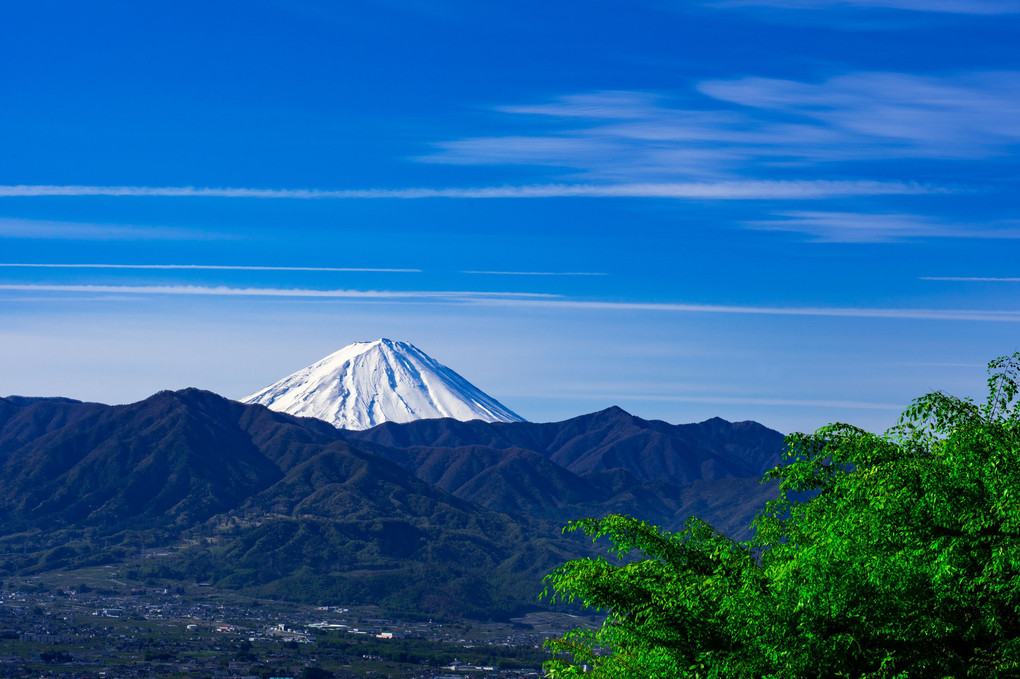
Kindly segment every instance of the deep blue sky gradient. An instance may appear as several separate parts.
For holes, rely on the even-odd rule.
[[[95,2],[6,2],[0,28],[0,394],[60,395],[111,402],[129,402],[164,388],[198,386],[239,398],[351,342],[384,336],[411,341],[529,419],[551,421],[617,404],[641,416],[683,422],[708,418],[755,419],[788,433],[839,420],[885,430],[912,398],[933,389],[980,397],[987,360],[1020,349],[1020,227],[1017,172],[1020,141],[1020,3],[1009,0],[739,0],[712,2]]]

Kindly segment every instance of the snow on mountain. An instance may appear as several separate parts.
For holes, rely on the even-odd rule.
[[[420,419],[449,417],[464,421],[478,419],[493,422],[513,422],[525,420],[471,384],[457,373],[436,361],[409,343],[385,339],[351,344],[319,361],[241,400],[246,403],[259,403],[279,412],[321,419],[343,429],[367,429],[383,422],[406,422]]]

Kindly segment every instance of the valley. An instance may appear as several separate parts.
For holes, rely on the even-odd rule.
[[[400,619],[376,607],[313,606],[247,596],[202,585],[179,583],[164,587],[154,583],[130,583],[120,580],[111,566],[6,580],[0,595],[0,675],[7,677],[208,677],[212,678],[288,676],[352,678],[359,677],[425,678],[442,676],[519,678],[536,676],[548,654],[541,649],[543,640],[579,624],[596,625],[600,619],[542,612],[503,622],[481,622],[452,618]]]

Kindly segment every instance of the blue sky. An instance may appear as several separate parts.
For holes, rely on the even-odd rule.
[[[54,395],[124,404],[165,388],[200,386],[237,399],[353,341],[386,337],[412,342],[530,420],[558,420],[617,404],[638,415],[675,422],[754,419],[788,433],[840,420],[883,431],[914,396],[936,389],[980,398],[988,359],[1020,350],[1020,228],[1017,153],[1020,141],[1020,0],[742,0],[595,2],[317,1],[88,3],[34,0],[5,3],[0,32],[0,394]]]

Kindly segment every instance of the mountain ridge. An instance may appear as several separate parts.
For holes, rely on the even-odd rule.
[[[495,449],[517,448],[539,452],[558,465],[576,473],[623,468],[645,481],[666,480],[683,483],[703,478],[760,476],[780,461],[783,435],[758,423],[749,421],[734,423],[716,417],[700,423],[675,425],[659,420],[644,420],[615,405],[604,410],[553,423],[494,423],[427,420],[405,423],[383,423],[370,429],[346,433],[347,440],[376,443],[389,448],[482,446]],[[651,468],[648,463],[655,461],[667,466],[672,458],[684,458],[697,454],[699,467]],[[734,455],[734,450],[747,447],[746,455]]]
[[[444,419],[385,425],[359,432],[338,429],[318,419],[299,417],[233,401],[199,389],[160,392],[134,404],[112,406],[58,399],[0,399],[0,469],[7,481],[0,489],[0,575],[115,562],[133,577],[199,580],[283,598],[378,603],[397,609],[507,615],[534,607],[542,576],[564,560],[593,553],[590,542],[560,532],[569,519],[624,512],[675,530],[693,511],[737,539],[745,537],[749,518],[775,490],[758,484],[766,444],[783,436],[762,426],[713,420],[689,427],[639,419],[616,407],[559,423],[490,423]],[[167,559],[135,561],[143,544],[173,553]],[[450,446],[384,445],[442,441]],[[655,465],[670,457],[686,459],[682,463]]]

